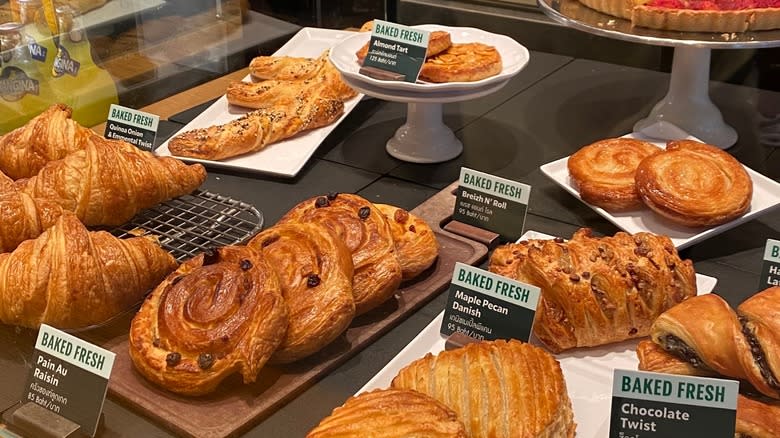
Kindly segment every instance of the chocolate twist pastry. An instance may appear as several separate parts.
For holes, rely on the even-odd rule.
[[[366,437],[381,438],[464,438],[468,436],[463,424],[453,410],[429,396],[420,392],[400,389],[380,389],[360,394],[350,398],[341,406],[334,409],[331,415],[322,420],[316,427],[307,434],[306,438],[362,438]]]
[[[286,363],[300,359],[316,352],[331,342],[344,332],[354,318],[355,306],[352,291],[353,267],[351,253],[342,240],[327,227],[314,223],[290,223],[277,225],[260,233],[249,242],[248,246],[263,253],[279,279],[283,296],[289,310],[289,326],[285,337],[271,359],[274,363]]]
[[[636,169],[636,188],[643,202],[655,212],[675,223],[691,227],[707,227],[726,223],[744,214],[750,207],[753,189],[752,181],[744,167],[731,155],[714,146],[688,140],[669,142],[665,151],[649,157],[642,161]]]
[[[659,316],[652,327],[651,338],[653,343],[642,343],[638,348],[641,369],[682,374],[717,374],[748,382],[763,395],[780,400],[780,325],[780,287],[771,287],[753,296],[738,306],[736,312],[721,298],[714,294],[699,296],[686,301]],[[659,347],[667,353],[658,352]]]
[[[497,248],[490,258],[489,271],[536,286],[542,289],[533,327],[535,335],[552,351],[557,352],[576,347],[596,346],[649,335],[652,322],[656,317],[679,302],[696,295],[696,281],[692,261],[681,260],[669,237],[646,233],[628,234],[620,231],[612,237],[593,238],[589,229],[579,229],[570,240],[530,240]]]
[[[260,370],[284,338],[288,322],[288,311],[282,297],[276,275],[261,254],[249,248],[230,246],[203,253],[187,261],[155,288],[132,321],[129,338],[131,358],[137,370],[151,382],[175,393],[193,396],[212,392],[223,379],[234,372],[242,374],[245,383],[254,382]]]
[[[598,141],[583,147],[569,157],[567,161],[567,166],[570,176],[577,188],[582,199],[588,203],[612,211],[629,210],[644,206],[636,190],[635,173],[638,165],[645,158],[663,150],[648,142],[630,138],[611,138]]]
[[[432,229],[425,221],[401,208],[385,204],[374,204],[384,214],[390,227],[396,251],[396,255],[401,266],[403,280],[408,280],[414,278],[433,265],[438,255],[438,243]]]
[[[357,316],[378,306],[391,297],[400,284],[402,276],[401,267],[395,253],[395,248],[390,228],[383,214],[370,202],[359,196],[351,194],[332,194],[327,196],[321,196],[309,199],[298,204],[281,219],[278,223],[305,222],[314,222],[327,226],[344,241],[351,253],[354,267],[353,292]]]

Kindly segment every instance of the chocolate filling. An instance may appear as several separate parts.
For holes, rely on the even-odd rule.
[[[707,365],[702,361],[694,350],[679,338],[673,335],[666,335],[662,340],[663,348],[668,352],[675,355],[691,364],[694,368],[708,369]]]
[[[739,316],[739,321],[741,325],[742,332],[749,344],[753,358],[760,371],[763,378],[770,387],[775,390],[780,391],[780,384],[771,370],[762,347],[755,335],[748,326],[748,322],[747,318],[743,316]]]

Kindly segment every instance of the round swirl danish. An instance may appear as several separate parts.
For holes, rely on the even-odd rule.
[[[658,214],[678,224],[690,227],[707,227],[726,223],[744,214],[750,207],[753,189],[752,181],[742,164],[729,154],[714,146],[690,140],[668,142],[666,151],[643,160],[638,167],[636,175],[636,182],[638,193],[645,204]]]
[[[429,396],[417,391],[398,389],[378,389],[349,398],[343,405],[334,409],[331,415],[322,420],[319,425],[309,432],[305,438],[362,438],[366,437],[379,438],[467,438],[466,429],[453,410]]]
[[[434,56],[429,57],[423,65],[419,76],[420,80],[437,83],[450,82],[469,82],[478,81],[499,74],[502,70],[502,59],[495,47],[479,43],[467,43],[465,44],[453,44],[446,50]]]
[[[280,224],[293,222],[304,223],[314,222],[328,227],[345,242],[351,253],[354,267],[353,292],[357,316],[378,306],[391,297],[401,282],[401,267],[395,253],[395,246],[390,228],[383,214],[370,202],[359,196],[351,194],[330,194],[309,199],[300,203],[288,212],[279,222]]]
[[[629,138],[611,138],[598,141],[583,147],[569,157],[567,165],[570,176],[577,187],[581,197],[587,203],[612,211],[629,210],[644,206],[636,190],[635,179],[636,168],[644,158],[662,151],[662,149],[648,142]]]
[[[396,254],[401,266],[403,280],[409,280],[419,275],[433,264],[438,255],[438,243],[432,230],[425,221],[401,208],[386,204],[374,204],[384,214],[390,227],[395,245]]]
[[[187,261],[165,279],[148,297],[132,321],[129,338],[131,358],[137,370],[150,381],[173,392],[185,395],[201,395],[214,391],[223,378],[238,371],[246,384],[255,381],[258,373],[284,338],[288,322],[288,311],[281,294],[277,278],[261,254],[247,247],[232,246],[207,251]]]
[[[290,320],[286,336],[271,358],[274,363],[288,363],[312,354],[331,342],[346,330],[356,313],[352,290],[353,267],[351,253],[344,243],[327,227],[314,223],[290,223],[277,225],[262,232],[250,241],[248,246],[262,252],[279,279],[283,296],[288,307]]]

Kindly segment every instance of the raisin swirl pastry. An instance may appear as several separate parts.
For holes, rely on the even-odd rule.
[[[668,142],[666,150],[645,159],[639,165],[635,174],[637,192],[644,203],[655,212],[675,223],[690,227],[708,227],[725,223],[743,215],[750,207],[753,189],[752,181],[745,169],[734,157],[714,146],[690,140]]]
[[[288,322],[288,311],[281,294],[277,277],[261,254],[250,248],[231,246],[205,252],[187,261],[165,279],[148,297],[132,321],[129,338],[130,356],[137,370],[153,383],[178,394],[193,396],[212,392],[223,379],[234,372],[242,374],[245,383],[251,383],[285,336]]]
[[[353,292],[356,308],[356,315],[362,314],[378,306],[391,297],[400,284],[402,278],[401,267],[395,253],[395,246],[390,228],[383,214],[372,203],[357,195],[351,194],[330,194],[309,199],[298,204],[279,221],[280,224],[295,222],[314,222],[327,226],[343,240],[351,253],[354,267]]]
[[[550,350],[557,352],[576,347],[596,346],[649,335],[652,324],[656,317],[679,302],[696,295],[695,274],[691,260],[681,260],[669,237],[646,233],[628,234],[620,231],[611,237],[593,237],[589,229],[579,229],[570,240],[530,240],[497,248],[490,258],[489,271],[537,286],[542,290],[533,327],[534,333]]]
[[[403,281],[414,278],[433,265],[438,255],[438,243],[432,230],[425,221],[401,208],[386,204],[374,204],[384,214],[391,229],[397,255],[401,268]]]
[[[319,425],[309,432],[305,438],[362,438],[366,437],[381,438],[464,438],[468,436],[463,424],[453,410],[429,396],[417,391],[398,389],[381,389],[363,393],[349,399],[341,406],[334,409],[331,415],[322,420]]]
[[[652,327],[651,337],[653,344],[643,343],[638,349],[641,369],[683,374],[717,374],[749,382],[758,391],[768,397],[780,400],[780,306],[780,287],[772,287],[756,294],[738,306],[736,312],[730,308],[727,302],[715,294],[698,296],[676,306],[659,316]],[[655,352],[659,347],[665,351],[666,355]]]
[[[663,150],[648,142],[630,138],[611,138],[598,141],[583,147],[569,157],[567,164],[570,177],[576,186],[582,199],[588,203],[612,211],[619,211],[633,209],[644,206],[636,190],[635,173],[638,165],[645,158]]]
[[[279,279],[283,296],[288,307],[290,320],[286,336],[271,358],[272,363],[285,363],[297,360],[314,353],[338,337],[349,325],[355,315],[355,306],[352,291],[353,266],[350,250],[328,227],[314,223],[291,223],[277,225],[260,233],[249,242],[248,246],[262,252]]]

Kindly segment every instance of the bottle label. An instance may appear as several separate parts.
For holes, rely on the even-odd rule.
[[[48,50],[45,46],[38,44],[35,42],[30,42],[28,45],[31,56],[33,60],[40,62],[46,62],[47,54]]]
[[[77,77],[80,67],[80,63],[72,58],[66,48],[60,46],[58,53],[54,60],[52,70],[54,77],[59,77],[65,74],[68,74],[74,77]]]
[[[39,95],[40,90],[38,81],[28,76],[25,71],[17,67],[9,66],[4,68],[0,74],[0,97],[9,102],[14,102],[19,100],[28,94]]]

